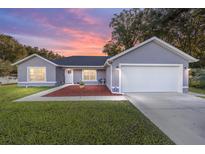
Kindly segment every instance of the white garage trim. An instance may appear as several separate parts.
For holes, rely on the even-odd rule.
[[[177,92],[178,92],[182,93],[183,91],[183,64],[136,64],[124,63],[120,63],[119,66],[119,93],[123,94],[122,89],[122,77],[121,73],[122,69],[122,66],[137,66],[141,67],[139,66],[147,67],[145,66],[150,67],[179,67],[179,71],[180,69],[178,76],[178,80],[179,82]]]

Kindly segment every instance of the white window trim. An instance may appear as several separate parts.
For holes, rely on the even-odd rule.
[[[48,83],[47,80],[47,71],[46,67],[36,66],[28,66],[27,69],[27,83],[46,83],[44,82]],[[31,68],[45,68],[45,80],[43,81],[29,81],[29,69]]]
[[[97,70],[95,69],[83,69],[82,71],[82,81],[89,82],[96,82],[97,80]],[[96,79],[94,80],[84,80],[84,74],[83,76],[84,73],[83,72],[86,70],[94,70],[96,73]]]

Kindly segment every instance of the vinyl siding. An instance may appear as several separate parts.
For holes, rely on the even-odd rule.
[[[119,87],[119,71],[115,68],[121,63],[141,64],[183,64],[183,66],[184,68],[188,68],[188,61],[184,59],[180,56],[175,53],[172,52],[156,43],[152,42],[149,43],[124,55],[114,60],[112,64],[113,83],[113,87]],[[188,75],[184,69],[183,75],[183,86],[188,86]]]
[[[60,67],[56,67],[56,79],[57,85],[61,85],[65,83],[65,68]]]
[[[51,82],[56,82],[56,67],[53,65],[38,57],[34,57],[32,58],[27,60],[21,63],[17,66],[18,76],[18,85],[21,86],[27,85],[34,86],[42,85],[42,86],[46,85],[47,86],[53,86],[56,84]],[[46,81],[51,83],[27,83],[25,84],[25,82],[29,82],[27,80],[27,68],[30,67],[46,67]],[[24,83],[22,83],[23,81]]]

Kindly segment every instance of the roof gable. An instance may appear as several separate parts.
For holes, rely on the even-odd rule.
[[[43,57],[37,54],[32,54],[32,55],[25,57],[25,58],[14,63],[11,65],[17,65],[24,62],[25,61],[26,61],[34,57],[37,57],[55,66],[56,66],[58,65],[53,62],[47,59],[46,59]]]
[[[153,37],[139,44],[138,45],[128,49],[123,52],[120,53],[108,59],[107,61],[112,61],[130,52],[134,51],[134,50],[139,48],[151,42],[154,42],[168,49],[169,49],[170,52],[173,52],[178,55],[185,59],[189,62],[195,62],[199,60],[189,55],[182,51],[171,45],[156,37]]]
[[[112,57],[108,56],[76,56],[66,57],[55,60],[50,60],[43,58],[43,57],[36,54],[33,54],[21,60],[20,60],[13,64],[11,65],[16,65],[22,63],[27,60],[35,56],[40,58],[55,66],[61,66],[80,67],[102,67],[106,65],[106,62],[115,60],[115,59],[135,50],[151,42],[154,42],[164,47],[165,48],[169,49],[169,51],[174,53],[180,56],[189,62],[195,62],[199,60],[187,54],[173,46],[156,37],[153,37],[139,44],[138,45],[128,49]]]
[[[66,57],[54,60],[50,60],[43,58],[43,57],[36,54],[33,54],[29,56],[12,64],[13,65],[17,65],[26,61],[34,57],[36,57],[40,58],[45,61],[53,65],[57,66],[61,66],[78,67],[103,67],[107,59],[111,57],[107,56],[76,56]]]

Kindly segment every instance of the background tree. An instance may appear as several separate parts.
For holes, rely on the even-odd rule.
[[[0,35],[0,59],[6,61],[12,62],[12,63],[21,58],[22,57],[23,57],[27,56],[27,52],[25,48],[24,49],[23,45],[19,44],[15,39],[10,36],[4,35]]]
[[[37,48],[39,47],[24,46],[27,51],[28,55],[37,54],[45,58],[52,60],[57,59],[62,57],[64,57],[60,55],[56,53],[55,53],[52,51],[48,50],[44,48],[42,49]]]
[[[5,61],[1,59],[0,60],[0,76],[8,76],[12,73],[14,68],[12,67],[10,62],[6,60],[7,61]]]
[[[123,50],[121,46],[115,42],[111,41],[107,41],[109,42],[104,46],[103,52],[108,54],[108,56],[110,56],[115,55],[119,53]]]
[[[38,54],[43,57],[49,59],[56,59],[61,57],[63,57],[58,54],[53,52],[46,49],[40,49],[37,47],[33,47],[20,44],[19,42],[12,37],[7,35],[0,34],[0,76],[5,76],[11,74],[16,74],[16,66],[11,66],[11,64],[25,57],[35,53]]]
[[[132,47],[138,43],[148,39],[154,36],[156,36],[169,43],[175,46],[185,52],[201,60],[198,63],[192,64],[192,67],[204,67],[205,65],[205,9],[130,9],[128,10],[124,10],[118,15],[115,14],[110,23],[110,27],[112,28],[112,41],[110,41],[105,45],[104,52],[110,54],[110,53],[115,56],[116,52],[111,52],[106,46],[112,43],[112,47],[114,45],[116,49],[119,45],[121,50],[116,53],[121,52],[128,48]]]

